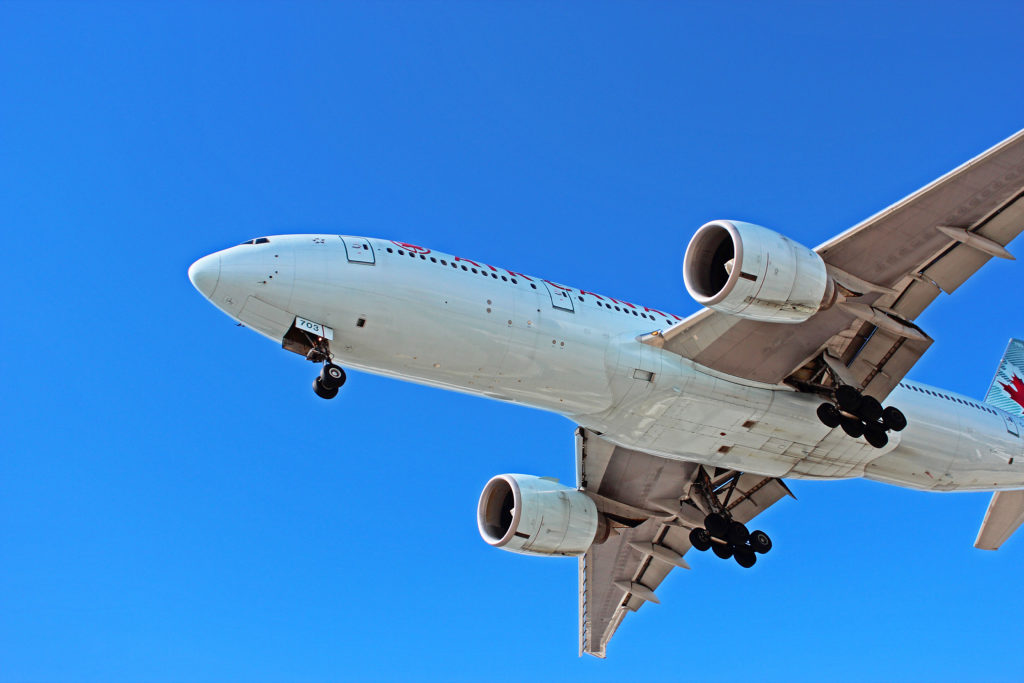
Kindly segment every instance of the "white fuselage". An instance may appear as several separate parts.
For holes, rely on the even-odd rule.
[[[889,444],[880,450],[820,423],[814,413],[821,399],[785,387],[757,384],[710,371],[672,353],[636,341],[639,336],[680,321],[677,316],[420,247],[382,240],[321,235],[272,236],[267,243],[241,245],[200,259],[190,272],[197,287],[227,314],[280,343],[296,316],[331,327],[334,362],[369,372],[556,412],[620,445],[666,457],[771,476],[818,479],[861,477],[915,488],[935,490],[988,490],[1024,486],[1024,454],[1019,434],[1024,427],[1018,418],[963,396],[905,381],[885,400],[906,414],[908,428],[890,434]]]

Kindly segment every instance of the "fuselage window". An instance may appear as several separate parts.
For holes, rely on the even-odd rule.
[[[404,255],[404,251],[400,249],[397,251],[398,255]]]
[[[461,268],[464,271],[468,271],[468,268],[464,265],[462,265]]]
[[[431,257],[430,259],[432,263],[437,263],[437,259],[435,257]]]
[[[512,284],[518,284],[516,279],[514,278],[511,279]]]
[[[386,248],[387,253],[393,253],[393,249],[389,247]]]
[[[409,252],[409,254],[408,254],[410,257],[415,259],[416,258],[416,254]]]
[[[419,256],[421,260],[426,260],[426,259],[425,255],[420,254],[422,255]]]
[[[502,281],[508,282],[508,278],[505,276],[501,276]]]
[[[498,279],[498,277],[495,273],[491,273],[491,277],[494,279]]]
[[[440,262],[442,266],[446,266],[448,265],[446,261],[445,260],[441,260],[441,262]]]
[[[536,289],[537,289],[536,285],[533,283],[530,284],[531,288]]]

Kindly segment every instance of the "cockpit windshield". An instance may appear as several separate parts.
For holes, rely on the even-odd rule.
[[[269,238],[262,237],[243,242],[240,246],[244,245],[261,244],[269,243]]]

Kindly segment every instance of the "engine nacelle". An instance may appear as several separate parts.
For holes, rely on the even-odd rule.
[[[598,512],[595,504],[586,494],[552,480],[524,474],[504,474],[493,477],[486,485],[479,500],[477,518],[479,531],[486,543],[501,549],[528,555],[556,555],[575,556],[583,554],[595,541],[602,542],[607,536],[607,525]]]
[[[805,321],[819,310],[831,306],[835,298],[836,287],[819,254],[778,233],[757,225],[736,221],[719,220],[707,223],[695,233],[686,250],[684,261],[684,278],[687,290],[693,298],[704,306],[723,313],[766,322],[797,323]]]

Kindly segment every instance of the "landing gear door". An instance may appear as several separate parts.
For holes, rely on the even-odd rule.
[[[363,238],[342,236],[340,238],[344,244],[347,254],[348,261],[352,263],[375,264],[375,258],[373,250],[368,240]]]
[[[574,312],[574,307],[570,291],[559,287],[559,286],[543,282],[549,293],[553,307],[559,309]]]

